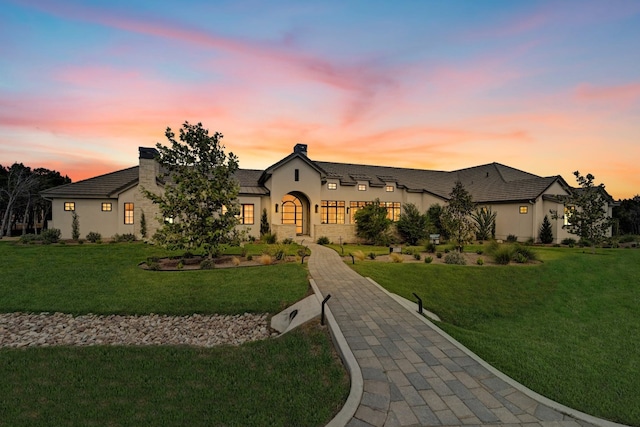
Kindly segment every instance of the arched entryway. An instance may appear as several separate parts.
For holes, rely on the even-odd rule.
[[[309,214],[309,202],[307,198],[304,194],[297,192],[293,192],[284,196],[281,202],[282,206],[282,224],[287,225],[296,224],[296,235],[309,235],[309,226],[308,222]]]

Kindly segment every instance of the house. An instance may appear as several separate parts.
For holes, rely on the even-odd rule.
[[[551,219],[550,212],[565,212],[564,199],[573,190],[561,176],[542,177],[498,163],[487,164],[454,171],[440,171],[315,161],[308,156],[307,145],[297,143],[292,153],[264,170],[239,169],[235,175],[240,185],[239,201],[241,208],[239,229],[244,230],[251,236],[259,237],[261,212],[266,209],[271,231],[281,239],[303,235],[312,240],[324,235],[334,242],[357,242],[354,219],[356,211],[377,198],[387,210],[389,219],[398,220],[404,204],[413,203],[424,213],[432,204],[445,205],[456,182],[460,181],[479,206],[496,212],[496,239],[503,239],[514,234],[521,241],[537,238],[545,214],[551,221],[555,243],[572,236],[565,230],[566,218]],[[141,238],[140,221],[144,213],[149,237],[161,224],[155,218],[157,209],[141,192],[141,187],[156,193],[163,191],[163,184],[158,177],[160,170],[155,158],[157,151],[153,148],[139,147],[139,165],[104,175],[46,190],[41,194],[52,202],[52,217],[47,226],[60,229],[63,238],[71,238],[72,211],[77,214],[82,237],[91,231],[98,232],[105,238],[118,234],[132,233]],[[610,216],[612,207],[607,209]]]

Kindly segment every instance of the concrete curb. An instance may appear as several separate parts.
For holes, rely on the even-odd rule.
[[[362,373],[353,353],[339,327],[328,305],[325,305],[325,317],[329,327],[333,341],[340,354],[343,361],[349,371],[351,384],[350,391],[348,398],[341,410],[336,415],[326,426],[329,427],[343,427],[353,418],[360,403],[363,395],[364,385]],[[315,294],[321,304],[324,297],[313,279],[309,279],[310,283]]]
[[[549,407],[559,412],[585,422],[601,427],[630,427],[630,426],[613,422],[595,417],[577,410],[568,407],[541,395],[518,382],[495,368],[486,362],[473,352],[437,326],[425,317],[408,308],[406,304],[400,304],[422,321],[428,325],[435,331],[457,347],[462,351],[496,376],[524,394],[540,403]],[[369,281],[392,298],[400,297],[390,292],[377,283],[372,278],[366,277]]]

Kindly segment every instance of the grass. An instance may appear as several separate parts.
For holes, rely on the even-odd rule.
[[[24,311],[29,312],[57,311],[76,314],[140,314],[151,313],[177,315],[200,313],[231,314],[249,312],[266,312],[275,313],[306,295],[308,288],[305,269],[296,263],[281,264],[272,266],[202,271],[159,272],[142,270],[136,266],[150,256],[164,256],[169,253],[159,248],[140,243],[120,244],[46,246],[36,245],[14,245],[2,242],[0,246],[0,312]]]
[[[0,348],[0,426],[99,425],[125,426],[154,425],[178,426],[187,425],[265,426],[278,425],[325,425],[342,406],[349,392],[349,379],[333,350],[327,331],[315,322],[282,337],[233,347],[198,348],[185,346],[130,347],[126,346],[64,347],[16,349]],[[22,246],[0,241],[0,312],[53,312],[111,314],[171,314],[214,313],[275,312],[308,294],[307,270],[298,263],[202,271],[156,272],[139,269],[136,264],[150,256],[167,256],[167,251],[139,243],[129,244]]]
[[[541,394],[584,412],[614,421],[640,427],[640,353],[637,348],[640,337],[640,251],[618,249],[600,250],[595,256],[582,249],[551,248],[535,248],[543,263],[532,266],[465,266],[361,262],[352,267],[361,274],[371,277],[390,291],[411,299],[414,291],[423,299],[426,308],[438,314],[443,320],[440,326],[491,364]]]
[[[221,425],[229,426],[324,425],[340,408],[348,394],[349,384],[331,346],[327,333],[316,324],[293,332],[279,339],[252,343],[237,347],[200,348],[186,347],[71,347],[37,348],[26,350],[0,350],[0,426],[46,426],[57,425],[78,426],[99,425],[122,426],[157,425],[170,426],[198,426]]]

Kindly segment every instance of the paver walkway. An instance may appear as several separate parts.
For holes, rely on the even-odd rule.
[[[311,243],[312,254],[308,263],[310,274],[323,294],[332,296],[328,304],[360,367],[364,382],[364,393],[353,418],[348,422],[346,426],[444,426],[467,425],[559,426],[576,427],[593,425],[563,414],[529,397],[495,375],[369,281],[349,268],[335,251]]]

